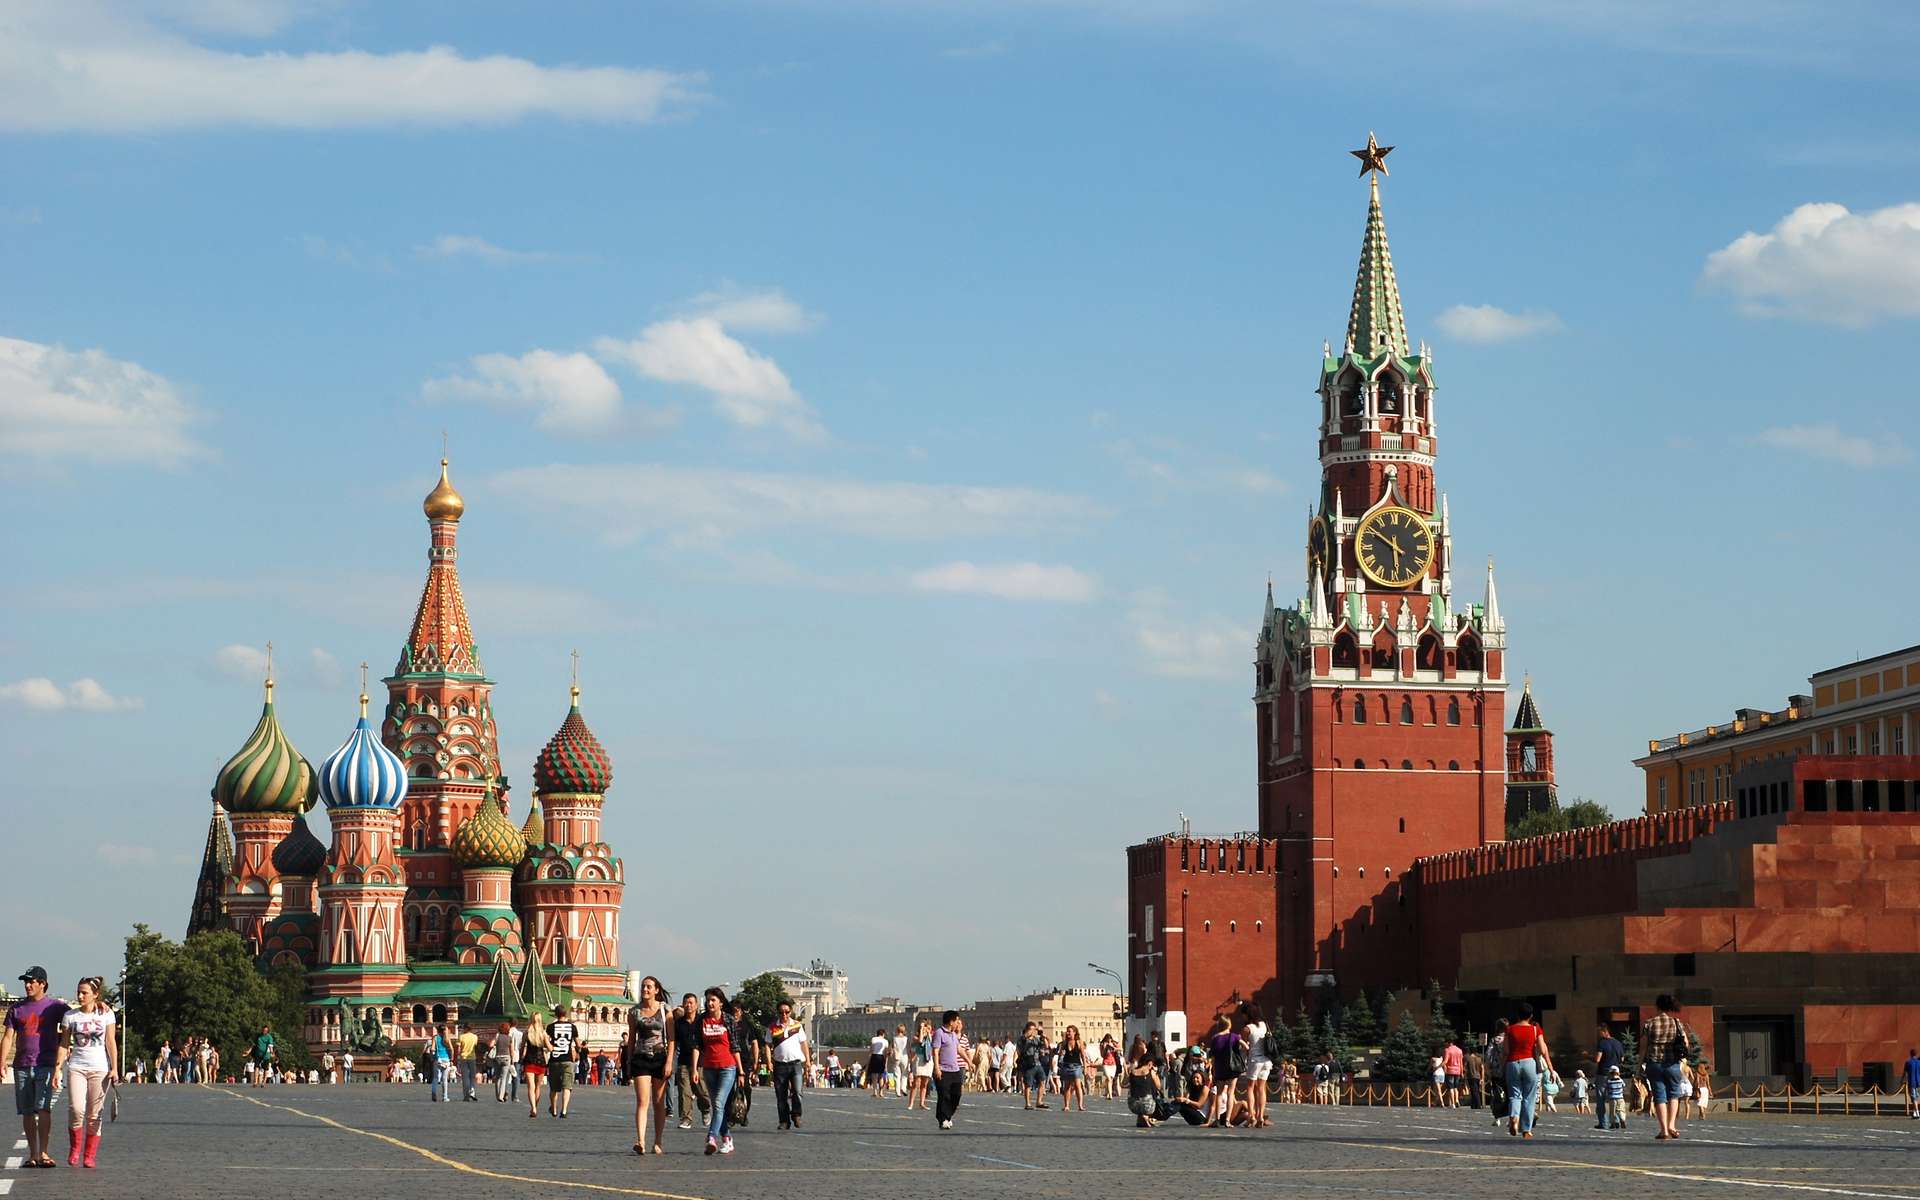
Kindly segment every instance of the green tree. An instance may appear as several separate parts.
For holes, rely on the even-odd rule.
[[[1582,798],[1577,798],[1562,809],[1565,815],[1568,829],[1583,829],[1611,823],[1615,818],[1604,806],[1595,801]]]
[[[1381,1025],[1363,989],[1348,1005],[1343,1012],[1341,1020],[1342,1031],[1352,1044],[1360,1046],[1375,1046],[1381,1044]]]
[[[1515,820],[1508,823],[1506,834],[1507,840],[1512,841],[1563,832],[1568,828],[1565,810],[1556,809],[1547,811],[1531,811],[1523,814]]]
[[[1374,1069],[1374,1076],[1388,1082],[1411,1083],[1428,1079],[1431,1054],[1428,1043],[1428,1035],[1409,1013],[1403,1013],[1399,1022],[1385,1040],[1383,1052]]]
[[[1437,980],[1429,984],[1429,994],[1432,998],[1427,1033],[1427,1041],[1431,1054],[1439,1055],[1456,1035],[1446,1014],[1440,986]]]
[[[317,1065],[303,1035],[306,1007],[307,982],[305,969],[297,963],[283,963],[270,971],[260,982],[262,987],[263,1023],[271,1024],[276,1033],[276,1053],[283,1068],[304,1070]],[[223,1062],[238,1061],[227,1059],[223,1051]]]
[[[1339,1069],[1344,1072],[1350,1064],[1351,1054],[1350,1045],[1340,1029],[1333,1021],[1330,1015],[1323,1015],[1315,1031],[1316,1053],[1331,1053]]]
[[[284,1005],[277,990],[259,973],[245,943],[232,931],[207,931],[195,934],[182,943],[171,942],[141,923],[127,939],[125,998],[129,1017],[129,1055],[149,1055],[165,1040],[178,1046],[189,1037],[205,1037],[218,1049],[225,1069],[235,1067],[244,1059],[262,1024],[273,1023],[282,1042],[282,1060],[292,1066],[304,1059],[305,1048],[299,1045],[304,1022],[298,1005]]]
[[[1317,1059],[1320,1051],[1313,1024],[1303,1000],[1298,1010],[1293,1024],[1289,1032],[1290,1051],[1298,1061],[1309,1062]]]
[[[791,1003],[791,997],[778,977],[773,972],[763,972],[744,981],[735,994],[750,1020],[763,1030],[771,1026],[778,1017],[777,1006],[783,1002]]]

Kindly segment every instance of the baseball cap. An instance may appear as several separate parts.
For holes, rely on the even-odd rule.
[[[48,974],[42,966],[32,965],[18,977],[23,982],[35,981],[43,983],[48,982]]]

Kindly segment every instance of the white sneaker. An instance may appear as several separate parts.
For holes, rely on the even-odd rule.
[[[689,1130],[693,1128],[693,1122],[689,1119],[682,1119],[679,1123],[679,1128],[683,1130]]]
[[[721,1141],[719,1153],[724,1154],[730,1154],[734,1152],[734,1143],[732,1138],[728,1136]]]

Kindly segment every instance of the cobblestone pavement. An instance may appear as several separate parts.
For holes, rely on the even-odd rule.
[[[847,1091],[809,1091],[803,1131],[780,1133],[765,1089],[732,1157],[703,1156],[703,1134],[669,1125],[665,1157],[634,1157],[630,1092],[580,1088],[569,1120],[527,1119],[525,1107],[493,1102],[430,1104],[422,1087],[362,1084],[351,1087],[210,1088],[183,1086],[127,1088],[121,1120],[105,1135],[100,1169],[0,1170],[0,1192],[21,1200],[49,1197],[306,1197],[356,1195],[412,1197],[603,1196],[857,1200],[903,1197],[1195,1196],[1550,1196],[1589,1195],[1856,1197],[1920,1200],[1920,1123],[1901,1119],[1744,1117],[1689,1123],[1681,1143],[1656,1144],[1644,1119],[1622,1134],[1600,1133],[1578,1113],[1547,1116],[1533,1142],[1512,1140],[1479,1112],[1275,1106],[1269,1131],[1205,1131],[1180,1124],[1138,1132],[1119,1103],[1094,1101],[1086,1114],[1023,1110],[1005,1098],[966,1097],[955,1131],[939,1132],[930,1115]],[[59,1158],[65,1160],[64,1104],[55,1116]]]

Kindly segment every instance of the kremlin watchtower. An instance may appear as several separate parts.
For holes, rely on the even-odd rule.
[[[1409,339],[1379,196],[1388,153],[1371,135],[1358,156],[1371,193],[1344,343],[1324,346],[1314,381],[1321,485],[1305,526],[1306,594],[1295,606],[1278,608],[1269,582],[1253,658],[1259,832],[1230,839],[1161,838],[1129,850],[1133,990],[1148,1011],[1185,1010],[1197,1020],[1229,993],[1289,1011],[1309,992],[1404,986],[1404,965],[1415,960],[1417,925],[1401,887],[1416,858],[1499,840],[1504,836],[1504,706],[1506,631],[1489,562],[1483,602],[1458,602],[1448,499],[1437,489],[1437,387],[1431,351]]]

